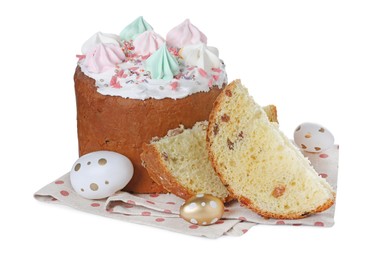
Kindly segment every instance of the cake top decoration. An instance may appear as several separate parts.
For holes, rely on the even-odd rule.
[[[141,34],[137,36],[135,40],[133,42],[134,52],[138,55],[145,57],[153,53],[160,48],[160,47],[165,41],[162,37],[153,31],[146,31]]]
[[[127,41],[134,40],[136,37],[137,36],[142,33],[149,30],[153,30],[152,26],[145,21],[141,15],[140,17],[139,17],[127,26],[124,28],[120,34],[120,39]]]
[[[174,76],[175,75],[179,73],[179,67],[178,63],[176,59],[168,50],[166,44],[163,44],[161,48],[159,49],[146,60],[145,65],[146,70],[150,72],[153,79],[157,79],[172,80]]]
[[[124,62],[125,56],[121,48],[114,44],[110,43],[106,44],[100,43],[95,48],[91,49],[86,53],[85,58],[83,62],[83,66],[90,72],[95,73],[101,73],[113,68],[118,64]]]
[[[83,54],[85,54],[97,45],[101,43],[109,43],[122,47],[123,45],[119,36],[114,34],[105,33],[99,32],[98,32],[93,35],[83,44],[81,49]]]
[[[207,44],[207,38],[197,27],[192,24],[188,18],[184,22],[170,30],[166,36],[166,40],[168,45],[174,47],[181,48],[187,45],[200,43],[204,43]]]
[[[120,35],[103,33],[99,32],[92,36],[83,44],[82,51],[83,55],[76,55],[79,59],[78,64],[82,72],[87,76],[95,80],[98,92],[103,95],[117,96],[127,98],[144,100],[149,98],[160,99],[166,98],[179,99],[198,92],[207,92],[214,87],[222,88],[227,82],[227,77],[224,64],[219,58],[218,49],[206,45],[207,37],[187,19],[168,33],[166,41],[159,35],[152,28],[143,18],[139,17],[125,28]]]
[[[180,54],[184,59],[186,65],[195,66],[196,66],[203,69],[206,71],[212,70],[210,69],[214,68],[218,68],[219,67],[221,62],[219,58],[219,53],[217,48],[213,47],[207,46],[203,43],[198,43],[200,44],[190,45],[186,46],[180,50]]]

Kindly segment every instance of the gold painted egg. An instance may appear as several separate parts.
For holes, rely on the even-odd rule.
[[[224,205],[222,201],[218,198],[214,196],[207,194],[197,194],[186,201],[180,208],[180,216],[185,220],[193,224],[202,225],[208,225],[213,224],[219,220],[222,216],[224,212]]]

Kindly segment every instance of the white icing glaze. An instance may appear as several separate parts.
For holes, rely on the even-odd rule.
[[[144,100],[149,98],[160,99],[167,98],[178,99],[183,98],[195,93],[202,92],[206,92],[210,91],[210,87],[216,86],[220,88],[227,83],[227,77],[223,63],[221,63],[219,68],[207,71],[205,75],[198,67],[190,67],[185,65],[183,61],[179,58],[180,70],[179,79],[175,78],[170,81],[160,79],[160,80],[151,79],[150,74],[144,69],[144,62],[136,60],[128,61],[122,63],[113,68],[101,73],[90,73],[82,64],[84,59],[79,62],[82,72],[89,77],[95,80],[98,92],[104,95],[115,96],[119,96],[125,98],[137,99]]]

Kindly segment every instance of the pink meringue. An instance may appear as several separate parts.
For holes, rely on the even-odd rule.
[[[114,44],[104,44],[100,43],[94,48],[90,50],[86,53],[86,57],[83,62],[83,66],[85,66],[89,72],[94,73],[101,73],[109,69],[114,68],[117,64],[121,63],[125,60],[125,56],[121,48]]]
[[[150,31],[146,31],[136,37],[137,38],[133,41],[134,51],[137,55],[146,56],[151,54],[158,50],[162,44],[164,44],[165,40],[159,35],[153,31],[152,30]]]
[[[106,33],[98,32],[93,35],[83,44],[82,49],[82,53],[85,54],[90,50],[96,47],[96,45],[100,44],[101,43],[107,44],[109,43],[114,44],[120,47],[123,45],[118,35]]]
[[[166,41],[169,46],[174,47],[181,48],[187,45],[195,44],[199,43],[203,43],[207,44],[207,37],[196,27],[192,24],[191,24],[189,19],[186,19],[184,22],[169,31],[166,37]]]

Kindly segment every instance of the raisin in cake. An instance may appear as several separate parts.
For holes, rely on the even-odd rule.
[[[195,124],[192,129],[187,129],[183,126],[169,131],[166,137],[159,138],[155,138],[148,144],[144,144],[141,156],[143,163],[152,179],[157,183],[161,185],[168,191],[186,200],[195,195],[200,193],[213,195],[219,198],[223,201],[229,201],[231,198],[227,190],[216,174],[209,161],[206,143],[206,131],[208,123],[206,120]],[[277,122],[277,112],[275,106],[270,105],[263,108],[272,122]]]

